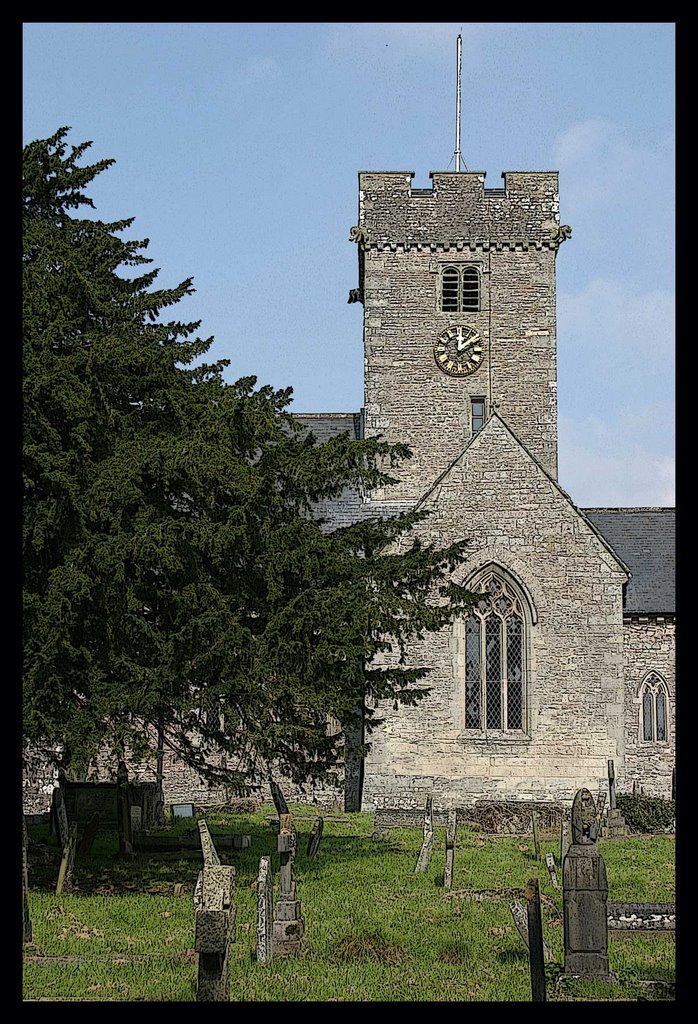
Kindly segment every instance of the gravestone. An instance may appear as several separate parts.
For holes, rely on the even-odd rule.
[[[451,889],[452,885],[457,824],[457,817],[455,809],[448,811],[448,817],[446,829],[446,854],[444,876],[444,888]]]
[[[544,946],[542,928],[541,908],[538,878],[531,878],[528,882],[525,893],[527,902],[527,924],[532,1001],[546,1001],[546,989],[544,959]]]
[[[607,909],[608,886],[604,861],[596,846],[597,827],[596,809],[592,795],[587,789],[580,789],[575,796],[572,809],[572,841],[563,865],[564,969],[560,977],[578,977],[587,980],[616,981],[609,969]]]
[[[257,930],[256,959],[258,964],[267,965],[273,960],[272,928],[273,918],[273,878],[270,856],[264,856],[260,858],[257,885]]]
[[[28,944],[32,942],[32,924],[29,912],[28,894],[29,890],[28,881],[28,855],[27,853],[29,840],[27,831],[26,822],[23,815],[22,857],[22,877],[23,899],[23,944]]]
[[[194,892],[195,932],[194,947],[197,963],[196,1001],[230,1001],[230,945],[235,939],[235,927],[236,909],[234,902],[234,882],[235,870],[232,866],[220,864],[220,860],[213,844],[205,821],[201,820],[199,824],[204,865],[198,877]]]
[[[320,843],[323,834],[324,824],[324,820],[322,816],[315,819],[312,827],[307,849],[307,855],[308,859],[312,859],[316,856],[319,849]]]
[[[603,831],[603,819],[606,797],[606,792],[601,792],[598,799],[596,816],[597,824],[597,836],[600,837]]]
[[[63,849],[67,844],[70,836],[68,819],[63,789],[60,785],[53,790],[52,813],[52,819],[59,844]]]
[[[538,829],[538,816],[537,811],[533,810],[531,814],[532,832],[533,836],[534,852],[535,859],[539,862],[541,853]]]
[[[515,926],[528,949],[529,943],[527,908],[518,900],[514,900],[509,903],[509,907]],[[549,963],[554,962],[554,956],[544,941],[543,944],[543,952],[544,962]]]
[[[95,813],[85,826],[83,833],[78,845],[78,854],[81,856],[88,856],[91,851],[99,826],[99,816]]]
[[[302,947],[304,932],[304,923],[301,913],[301,903],[296,898],[296,884],[293,878],[293,874],[297,837],[291,814],[280,814],[280,829],[277,841],[277,849],[280,855],[280,868],[281,888],[280,897],[277,903],[272,928],[272,943],[274,955],[286,956],[298,954]]]
[[[270,780],[270,788],[273,802],[278,815],[289,815],[289,809],[280,787],[274,780]]]
[[[69,893],[73,887],[72,875],[77,844],[77,826],[74,822],[70,827],[68,840],[63,849],[63,853],[61,861],[56,889],[56,894],[59,895],[64,892]]]
[[[571,818],[563,812],[561,823],[560,859],[561,865],[564,865],[564,860],[571,842]]]
[[[625,836],[629,834],[629,829],[622,814],[618,809],[616,805],[615,773],[613,760],[608,759],[609,805],[606,820],[605,834],[607,838],[615,838]]]
[[[422,873],[426,871],[430,863],[433,847],[434,830],[433,829],[433,797],[427,797],[424,815],[423,836],[423,843],[415,867],[415,873]]]
[[[119,840],[119,851],[121,856],[131,857],[133,853],[133,846],[131,826],[130,799],[127,767],[124,761],[120,760],[117,767],[116,784],[117,824]]]
[[[558,878],[557,878],[555,861],[552,853],[547,853],[545,859],[549,874],[550,880],[554,888],[559,888]]]

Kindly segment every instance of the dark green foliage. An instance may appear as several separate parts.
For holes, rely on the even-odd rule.
[[[79,166],[89,143],[68,147],[65,129],[26,147],[24,155],[23,243],[24,475],[24,730],[32,744],[63,745],[62,762],[83,768],[100,746],[144,751],[159,729],[165,744],[214,779],[239,789],[273,763],[298,781],[331,773],[341,749],[344,733],[327,734],[327,718],[355,727],[358,712],[381,697],[412,705],[422,696],[426,667],[407,667],[405,653],[411,638],[443,626],[472,599],[447,581],[465,545],[437,550],[409,538],[422,512],[331,531],[311,514],[316,502],[339,495],[345,487],[380,487],[409,451],[377,440],[352,441],[345,434],[321,446],[300,431],[288,411],[291,389],[276,391],[247,378],[228,385],[221,374],[227,363],[201,364],[211,342],[195,336],[199,324],[165,320],[163,314],[193,290],[189,279],[171,289],[153,290],[157,270],[140,273],[147,241],[122,241],[131,220],[108,223],[75,216],[76,209],[93,205],[84,190],[112,161]]]
[[[664,799],[644,796],[634,796],[630,794],[618,794],[616,798],[617,805],[631,831],[637,833],[650,833],[662,831],[673,828],[675,821],[675,803]]]

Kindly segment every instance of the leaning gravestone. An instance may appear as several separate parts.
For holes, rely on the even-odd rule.
[[[56,831],[59,844],[63,849],[69,841],[69,825],[65,802],[64,792],[60,785],[53,790],[53,812],[52,816],[56,826]]]
[[[74,822],[70,827],[68,841],[64,847],[61,861],[56,889],[56,894],[59,895],[64,892],[70,892],[73,886],[72,881],[72,875],[74,862],[78,839],[77,832],[77,826]]]
[[[444,888],[451,889],[452,885],[457,824],[457,817],[455,808],[448,811],[448,817],[446,831],[446,855],[444,875]]]
[[[581,788],[575,796],[572,809],[572,841],[563,865],[564,968],[561,977],[578,977],[587,980],[615,981],[608,964],[608,925],[607,904],[608,890],[605,863],[596,846],[597,826],[594,800],[589,790]]]
[[[199,824],[204,862],[203,868],[198,877],[194,893],[195,931],[194,947],[197,959],[196,1001],[228,1001],[230,994],[230,945],[235,939],[234,867],[221,864],[205,822],[200,819]]]
[[[527,947],[529,946],[528,920],[527,908],[518,900],[514,900],[509,903],[509,908],[516,928]],[[544,962],[549,963],[554,962],[554,956],[543,940],[543,952]]]
[[[538,829],[538,814],[536,810],[533,810],[531,814],[532,831],[534,848],[534,855],[536,860],[539,861],[541,853],[540,843]]]
[[[564,866],[564,860],[571,843],[571,818],[563,811],[561,825],[560,854],[560,864]]]
[[[256,954],[257,964],[268,965],[273,959],[272,936],[273,900],[273,880],[270,856],[264,856],[260,858],[259,871],[257,882],[257,933]]]
[[[415,873],[422,873],[426,871],[429,865],[432,853],[434,833],[433,828],[433,799],[430,795],[426,801],[423,830],[423,842],[415,868]]]
[[[320,843],[323,833],[324,825],[324,821],[323,817],[318,817],[314,821],[309,839],[307,850],[307,858],[312,859],[316,856],[319,849]]]
[[[606,824],[605,835],[609,838],[615,838],[625,836],[629,834],[629,829],[622,814],[618,809],[616,805],[615,775],[614,764],[613,760],[608,759],[608,766],[609,798],[609,805],[606,818]]]
[[[547,853],[545,859],[548,870],[551,883],[555,889],[559,888],[554,857],[552,853]]]
[[[301,903],[296,898],[296,884],[293,878],[293,869],[296,847],[296,833],[291,814],[280,814],[280,830],[277,839],[277,849],[280,855],[281,864],[280,869],[281,887],[280,898],[277,903],[272,928],[272,942],[274,955],[286,956],[298,954],[301,950],[304,933],[304,923],[301,913]]]
[[[278,815],[289,815],[289,809],[280,787],[274,780],[270,780],[270,788],[273,802]]]

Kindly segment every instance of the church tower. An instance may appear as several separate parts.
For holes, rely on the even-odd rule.
[[[376,499],[416,501],[446,469],[495,411],[554,480],[557,476],[556,326],[555,258],[560,243],[571,231],[559,223],[558,172],[504,172],[504,188],[486,189],[484,172],[432,172],[432,189],[412,189],[412,172],[359,172],[359,225],[351,231],[359,247],[359,296],[364,302],[365,397],[364,434],[410,445],[414,458],[401,468],[401,483],[372,496]]]

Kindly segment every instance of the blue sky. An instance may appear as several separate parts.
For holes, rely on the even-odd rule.
[[[561,220],[574,230],[558,253],[558,327],[559,481],[579,506],[658,506],[674,504],[674,192],[675,26],[671,23],[72,23],[24,22],[24,142],[46,137],[69,125],[71,143],[93,140],[88,160],[117,160],[89,189],[101,220],[136,217],[127,237],[151,240],[147,250],[164,288],[192,276],[196,293],[179,304],[175,318],[201,320],[200,335],[215,339],[208,358],[229,358],[228,380],[254,373],[260,384],[294,388],[293,412],[356,412],[363,403],[362,306],[346,302],[357,281],[357,248],[347,238],[357,219],[359,170],[415,171],[414,186],[427,188],[431,171],[454,169],[456,37],[463,36],[462,155],[468,170],[487,172],[486,187],[499,187],[503,170],[559,170]]]

